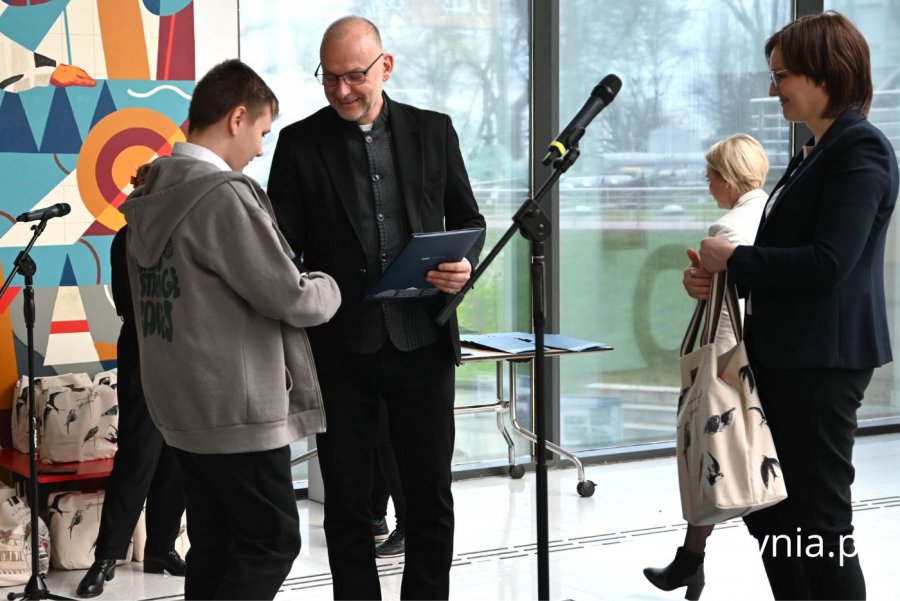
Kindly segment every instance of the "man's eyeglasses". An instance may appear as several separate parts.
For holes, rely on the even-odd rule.
[[[769,73],[771,84],[778,91],[780,82],[785,78],[787,73],[791,73],[789,69],[779,69],[777,70],[771,70]]]
[[[333,87],[337,85],[339,79],[343,79],[344,82],[349,85],[359,85],[365,82],[368,73],[374,66],[384,55],[384,53],[380,53],[365,70],[359,71],[351,71],[341,74],[334,74],[325,72],[320,62],[315,73],[316,78],[320,84],[326,87]]]

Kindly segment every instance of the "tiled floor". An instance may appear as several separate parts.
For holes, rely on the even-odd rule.
[[[577,473],[572,469],[550,471],[549,481],[550,587],[551,599],[681,599],[684,589],[667,594],[655,589],[641,576],[642,567],[666,565],[684,536],[680,515],[674,458],[586,467],[587,477],[598,484],[592,498],[580,498],[575,491]],[[451,598],[467,601],[537,599],[534,517],[534,474],[528,473],[521,481],[500,477],[461,481],[453,484],[457,510],[456,557],[451,573]],[[867,581],[869,599],[900,599],[900,433],[859,438],[856,449],[857,481],[854,487],[856,540]],[[702,599],[771,599],[754,542],[738,520],[719,526],[708,543],[706,566],[707,584]],[[332,597],[322,529],[322,507],[315,502],[300,501],[304,547],[278,599],[324,600]],[[183,580],[167,576],[142,574],[138,563],[120,568],[101,599],[179,599]],[[398,599],[403,560],[380,560],[384,599]],[[83,572],[51,571],[46,580],[52,594],[73,595]],[[0,589],[0,595],[22,588]]]

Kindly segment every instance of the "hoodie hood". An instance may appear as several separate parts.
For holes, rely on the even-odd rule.
[[[254,187],[246,176],[236,171],[222,171],[213,164],[190,157],[170,156],[157,159],[153,163],[143,185],[134,190],[120,208],[129,226],[128,250],[141,267],[151,267],[159,261],[174,231],[194,206],[212,190],[227,182],[242,181],[256,194]]]

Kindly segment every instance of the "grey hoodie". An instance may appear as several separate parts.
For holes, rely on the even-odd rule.
[[[186,156],[171,156],[154,161],[144,185],[134,191],[121,208],[128,223],[127,245],[130,282],[138,330],[144,391],[151,416],[170,446],[200,454],[248,452],[276,449],[300,437],[325,430],[324,411],[309,344],[303,329],[329,321],[340,305],[339,289],[331,277],[321,272],[301,273],[292,260],[294,254],[276,226],[269,200],[256,182],[238,172],[223,172],[210,163]]]

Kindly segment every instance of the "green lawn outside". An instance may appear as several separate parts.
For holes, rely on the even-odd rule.
[[[685,294],[681,284],[683,268],[687,265],[686,248],[697,245],[703,232],[656,229],[630,231],[573,229],[561,233],[561,332],[568,335],[605,342],[615,347],[615,351],[581,359],[570,369],[562,362],[563,386],[570,390],[576,390],[587,384],[598,382],[638,385],[678,386],[677,358],[679,346],[695,302]]]

